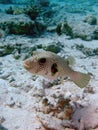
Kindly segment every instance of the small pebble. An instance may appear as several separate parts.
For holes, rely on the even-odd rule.
[[[6,119],[2,116],[0,116],[0,124],[2,124],[5,120]]]
[[[46,98],[44,98],[42,102],[43,105],[46,106],[48,105],[48,99]]]
[[[6,74],[2,74],[0,77],[0,78],[5,79],[7,79],[10,75],[11,77],[11,73],[4,73]]]
[[[89,86],[84,89],[84,93],[89,93],[94,94],[95,92],[93,87]]]
[[[17,102],[15,105],[20,108],[22,107],[22,103],[21,102]]]
[[[10,107],[12,107],[16,104],[15,103],[13,99],[13,97],[9,98],[11,99],[8,99],[6,104]]]

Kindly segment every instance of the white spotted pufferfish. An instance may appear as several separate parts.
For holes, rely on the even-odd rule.
[[[24,61],[24,63],[23,64],[25,69],[32,73],[37,75],[41,75],[46,78],[52,80],[54,80],[58,78],[59,77],[61,77],[63,79],[66,77],[70,77],[71,80],[77,85],[82,88],[86,86],[87,86],[88,83],[90,79],[90,75],[88,74],[83,73],[75,71],[71,68],[69,64],[68,59],[66,60],[61,57],[58,55],[52,52],[46,51],[42,50],[44,51],[35,51],[33,52],[33,56]]]

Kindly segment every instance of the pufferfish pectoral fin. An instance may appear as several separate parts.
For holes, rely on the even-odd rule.
[[[79,72],[73,71],[73,73],[71,77],[72,81],[81,88],[86,87],[89,82],[91,77],[90,74],[86,74]]]
[[[73,66],[75,63],[75,58],[72,56],[68,56],[66,60],[65,58],[65,62],[66,62],[68,66]]]

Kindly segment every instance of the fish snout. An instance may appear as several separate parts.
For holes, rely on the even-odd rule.
[[[25,69],[30,70],[28,69],[32,69],[31,68],[30,64],[26,61],[24,61],[23,65]]]

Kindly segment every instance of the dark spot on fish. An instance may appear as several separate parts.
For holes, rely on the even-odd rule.
[[[51,70],[52,76],[56,74],[58,72],[57,65],[55,62],[51,67]]]
[[[78,119],[78,122],[82,121],[80,120],[82,119]]]
[[[42,58],[37,61],[39,62],[37,63],[42,64],[46,63],[46,58]]]

